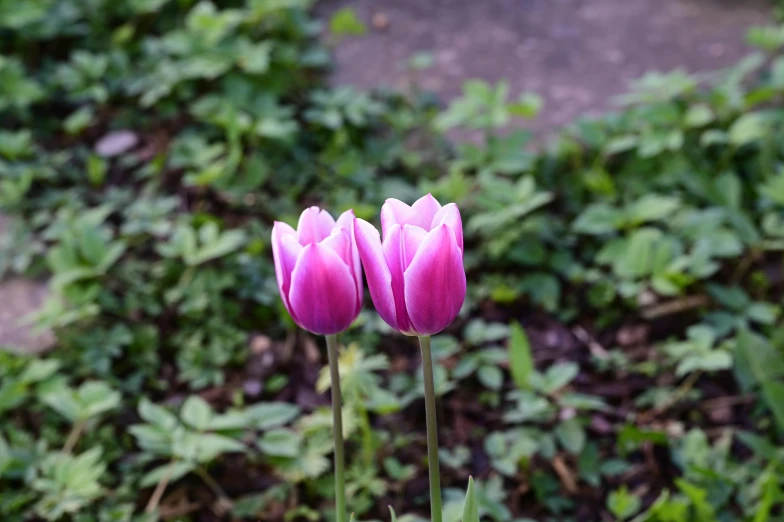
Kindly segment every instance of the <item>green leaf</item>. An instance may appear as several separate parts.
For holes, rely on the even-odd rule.
[[[500,390],[503,384],[503,373],[497,366],[484,365],[479,368],[477,372],[477,376],[480,382],[486,387],[495,391]]]
[[[246,414],[251,421],[255,424],[258,429],[264,430],[282,426],[295,418],[299,415],[300,410],[296,405],[284,402],[269,402],[255,405],[247,409]]]
[[[279,457],[287,457],[294,458],[300,453],[301,449],[302,437],[297,433],[291,430],[280,428],[265,432],[258,442],[260,449],[267,455]]]
[[[211,433],[202,434],[196,433],[186,433],[179,440],[175,441],[173,448],[175,455],[186,460],[195,460],[201,463],[209,463],[219,456],[224,453],[243,453],[247,451],[246,446],[241,442],[235,439],[222,435]]]
[[[566,450],[575,455],[579,455],[582,451],[586,442],[586,434],[583,427],[577,418],[572,418],[562,422],[556,427],[555,432],[556,436],[561,444]]]
[[[469,476],[469,479],[463,511],[462,522],[480,522],[478,506],[473,478]]]
[[[213,415],[212,409],[206,401],[197,395],[189,396],[184,403],[180,412],[181,419],[193,428],[199,431],[204,431],[209,428]]]
[[[397,522],[397,519],[396,514],[392,506],[388,506],[388,508],[390,512],[390,518],[391,522]],[[352,514],[352,519],[353,517],[353,512]]]
[[[532,388],[529,380],[531,375],[535,370],[534,364],[529,341],[525,332],[518,322],[510,324],[510,336],[508,342],[508,354],[510,370],[513,379],[518,388],[523,390]]]
[[[760,111],[755,112],[751,112],[741,115],[731,126],[729,130],[729,139],[732,144],[738,146],[743,146],[762,139],[767,136],[771,128],[771,123],[770,114]]]
[[[777,380],[769,380],[761,383],[762,389],[762,394],[767,404],[772,411],[777,424],[780,430],[784,431],[784,383]]]
[[[558,363],[550,367],[544,375],[543,392],[548,394],[556,392],[567,385],[576,377],[579,372],[579,367],[576,363],[569,362],[565,363]]]
[[[739,332],[736,343],[736,365],[735,369],[736,377],[742,389],[748,391],[752,386],[784,378],[784,357],[764,338],[745,329]],[[777,417],[781,419],[781,425],[784,430],[784,403],[768,403],[769,408],[778,410]]]
[[[91,154],[88,158],[86,166],[87,173],[87,177],[91,185],[95,187],[100,187],[104,182],[108,168],[108,162],[103,158],[95,154]]]
[[[129,427],[128,430],[136,439],[136,443],[144,450],[153,454],[171,456],[173,455],[172,446],[172,439],[176,432],[168,431],[158,426],[143,424],[138,424]]]
[[[185,260],[188,265],[195,266],[203,263],[226,255],[238,249],[245,243],[246,236],[243,230],[229,230],[217,236],[217,227],[213,223],[209,223],[198,230],[203,244],[193,256],[186,256]]]
[[[177,417],[166,409],[151,402],[144,396],[139,403],[138,410],[140,417],[147,422],[164,429],[165,430],[173,430],[179,423]]]
[[[60,369],[61,365],[60,361],[53,359],[35,359],[28,364],[23,373],[19,377],[20,381],[26,384],[30,384],[45,380],[55,374]]]
[[[608,509],[612,512],[615,517],[621,520],[626,520],[636,513],[641,508],[641,500],[631,493],[629,493],[627,488],[624,484],[620,489],[612,492],[608,497],[607,504]]]
[[[358,17],[354,9],[346,7],[335,12],[330,19],[329,26],[332,34],[338,36],[361,36],[367,33],[367,27]]]
[[[644,196],[629,206],[626,211],[629,220],[631,224],[636,225],[647,222],[660,220],[668,217],[679,208],[681,204],[679,199],[675,197],[665,196],[654,194],[649,194]]]
[[[197,466],[195,462],[178,461],[170,464],[164,464],[155,468],[143,476],[140,482],[141,487],[151,487],[156,485],[166,477],[170,483],[177,481],[191,471]]]
[[[685,124],[689,127],[702,127],[714,121],[715,116],[713,111],[709,105],[703,104],[697,104],[691,106],[687,112],[684,119]]]
[[[678,365],[676,371],[676,375],[680,377],[697,370],[709,372],[725,370],[732,368],[733,359],[730,353],[718,349],[705,354],[686,356]]]
[[[42,401],[72,423],[78,421],[83,415],[83,405],[77,400],[75,392],[66,386],[62,386],[55,389],[49,390],[40,397]]]
[[[603,203],[598,203],[590,206],[578,216],[572,226],[573,230],[578,233],[593,235],[600,235],[614,232],[623,226],[624,220],[623,213],[619,210]]]
[[[784,205],[784,170],[766,180],[764,184],[761,184],[758,188],[758,192],[780,205]]]
[[[85,419],[93,417],[99,414],[116,408],[121,403],[121,395],[110,387],[107,383],[100,381],[89,381],[82,384],[77,391],[78,400],[82,406],[82,418]]]
[[[666,243],[662,242],[663,235],[660,230],[650,227],[644,227],[634,231],[626,241],[624,249],[616,259],[613,265],[613,270],[619,277],[628,278],[638,278],[651,273],[654,260],[657,258],[657,250]]]

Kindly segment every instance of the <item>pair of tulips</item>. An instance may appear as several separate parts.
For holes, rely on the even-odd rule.
[[[361,310],[364,296],[362,268],[377,312],[388,325],[405,334],[419,337],[424,375],[432,521],[442,521],[432,360],[430,352],[430,336],[446,328],[457,316],[466,297],[466,278],[463,263],[463,234],[460,213],[454,202],[443,206],[429,193],[410,206],[396,199],[388,199],[381,209],[382,237],[374,226],[346,211],[336,220],[327,212],[316,207],[307,208],[300,217],[296,230],[283,222],[276,222],[272,232],[273,254],[278,285],[284,305],[295,322],[307,331],[326,336],[331,376],[335,445],[336,515],[337,522],[346,522],[342,427],[336,335],[349,327]]]

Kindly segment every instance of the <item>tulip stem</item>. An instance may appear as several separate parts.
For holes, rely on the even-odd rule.
[[[347,517],[344,472],[344,447],[341,404],[342,405],[338,359],[337,335],[326,335],[331,382],[331,387],[333,419],[334,453],[336,516],[336,522],[347,522]]]
[[[423,364],[426,414],[427,437],[431,508],[431,518],[433,522],[442,522],[442,512],[441,501],[437,423],[433,368],[430,344],[430,336],[420,336],[419,339]]]

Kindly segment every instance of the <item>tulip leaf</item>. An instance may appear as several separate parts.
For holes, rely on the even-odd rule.
[[[509,364],[512,377],[516,385],[521,389],[530,389],[530,384],[529,380],[532,373],[535,369],[530,347],[530,343],[524,330],[517,322],[510,325],[510,336],[508,342],[508,346]]]
[[[479,516],[478,505],[473,478],[469,477],[468,487],[467,489],[464,507],[463,511],[462,522],[479,522]]]

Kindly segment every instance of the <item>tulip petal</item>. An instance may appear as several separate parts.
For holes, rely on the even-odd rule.
[[[287,224],[280,222],[275,222],[272,233],[272,243],[273,255],[276,277],[281,297],[286,308],[289,313],[295,321],[297,320],[290,305],[289,296],[291,277],[292,272],[296,264],[297,258],[303,247],[298,243],[295,230]]]
[[[295,312],[298,324],[313,333],[323,335],[332,335],[346,330],[357,316],[356,295],[356,286],[349,267],[333,249],[323,244],[311,243],[302,250],[292,274],[291,287],[289,294],[291,306]]]
[[[401,256],[403,264],[403,273],[410,265],[423,240],[427,237],[428,232],[422,228],[411,225],[405,225],[402,227],[401,246]]]
[[[341,226],[347,229],[347,230],[351,230],[353,226],[353,222],[355,218],[354,214],[353,209],[349,209],[341,214],[336,221],[337,226]]]
[[[416,226],[428,230],[430,223],[423,218],[418,212],[403,202],[393,198],[388,198],[382,207],[381,212],[382,236],[385,240],[390,230],[395,223],[401,226],[408,224]]]
[[[320,244],[329,248],[330,248],[337,253],[347,266],[352,267],[352,261],[351,242],[350,240],[349,231],[344,228],[336,227],[329,236],[320,242]]]
[[[362,269],[356,242],[354,230],[354,213],[351,208],[340,215],[337,221],[337,225],[345,228],[349,233],[351,240],[352,261],[350,265],[356,282],[358,299],[358,311],[361,309],[364,296],[362,273]]]
[[[297,236],[300,243],[304,246],[313,243],[317,243],[329,236],[336,223],[330,214],[326,211],[314,206],[303,211],[300,217],[297,227]]]
[[[386,262],[378,230],[366,221],[356,218],[354,222],[354,230],[357,247],[367,281],[372,300],[377,312],[385,322],[393,328],[397,329],[397,322],[394,297],[392,291],[391,274]]]
[[[403,229],[400,225],[394,223],[388,231],[384,239],[382,246],[385,260],[391,275],[391,281],[392,293],[394,297],[395,312],[397,319],[397,329],[404,333],[408,333],[412,331],[411,323],[406,310],[405,295],[404,272],[406,268],[406,255],[405,251],[406,244]]]
[[[439,202],[433,197],[431,193],[428,193],[413,204],[411,208],[419,213],[427,224],[431,224],[435,215],[442,208]],[[428,231],[431,229],[426,227],[425,229]]]
[[[440,332],[456,318],[464,302],[466,291],[466,277],[463,265],[462,254],[452,230],[446,225],[440,225],[429,233],[422,243],[404,275],[406,308],[411,321],[418,335],[430,335]]]
[[[445,224],[454,231],[457,244],[461,251],[464,251],[462,222],[458,207],[455,203],[449,203],[441,208],[434,216],[431,223],[431,230],[443,224]]]

